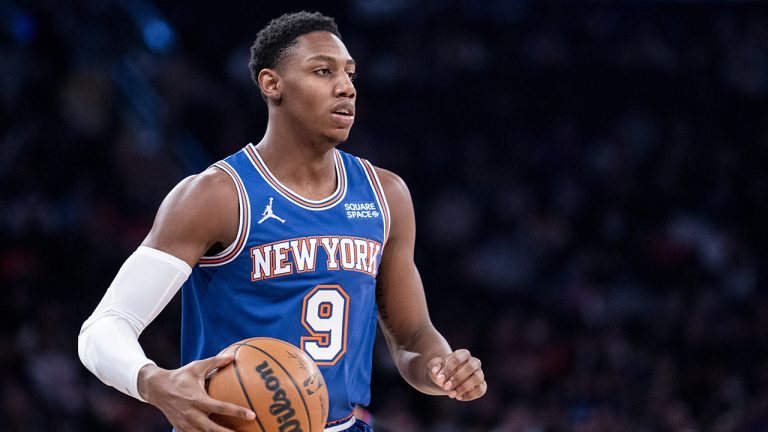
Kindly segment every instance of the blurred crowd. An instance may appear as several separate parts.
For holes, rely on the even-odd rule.
[[[433,320],[454,347],[466,347],[483,360],[489,393],[470,404],[420,395],[399,378],[382,340],[376,345],[370,416],[377,431],[490,431],[494,432],[615,431],[768,431],[768,298],[765,269],[768,226],[768,7],[750,2],[656,2],[404,1],[285,2],[270,6],[223,1],[204,5],[179,1],[119,0],[14,0],[0,4],[0,289],[0,431],[168,431],[162,413],[103,385],[78,362],[75,337],[121,264],[147,234],[158,204],[175,183],[263,136],[267,111],[247,70],[248,47],[262,25],[281,13],[308,8],[336,17],[345,43],[358,64],[358,117],[345,149],[399,174],[409,184],[417,212],[417,257]],[[147,354],[165,368],[178,366],[179,303],[177,298],[141,337]]]

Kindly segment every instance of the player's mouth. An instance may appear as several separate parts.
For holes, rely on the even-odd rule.
[[[335,121],[344,125],[351,126],[353,123],[355,114],[354,109],[354,105],[349,102],[345,102],[338,104],[333,108],[330,115]]]

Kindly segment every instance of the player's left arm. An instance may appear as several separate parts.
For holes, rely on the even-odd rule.
[[[413,205],[409,191],[403,180],[391,172],[375,168],[390,207],[391,219],[390,234],[382,255],[377,281],[377,303],[381,327],[387,341],[390,352],[403,378],[415,388],[424,393],[435,395],[447,395],[458,400],[468,401],[476,399],[485,394],[487,388],[480,360],[472,356],[467,349],[452,350],[446,340],[434,327],[429,316],[422,282],[414,262],[415,220]]]

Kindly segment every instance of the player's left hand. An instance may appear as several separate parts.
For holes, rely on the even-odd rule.
[[[486,392],[487,386],[481,366],[481,361],[471,355],[467,349],[460,349],[449,354],[431,359],[427,365],[429,377],[438,387],[446,391],[449,397],[462,401],[469,401],[482,397]]]

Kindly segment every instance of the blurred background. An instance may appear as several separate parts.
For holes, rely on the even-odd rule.
[[[377,344],[370,414],[378,431],[768,431],[768,299],[765,274],[768,207],[768,6],[762,2],[549,2],[486,0],[354,0],[338,2],[198,2],[147,0],[1,0],[0,5],[0,339],[0,431],[169,431],[161,412],[100,383],[78,362],[75,336],[120,266],[147,234],[160,201],[179,180],[263,137],[267,111],[247,71],[248,49],[258,30],[281,13],[307,9],[335,16],[346,44],[358,64],[358,116],[349,141],[342,147],[402,176],[410,187],[418,214],[417,263],[423,277],[433,320],[454,347],[467,347],[482,360],[490,390],[484,399],[469,403],[419,395],[399,378],[382,340]],[[141,336],[146,352],[164,368],[178,366],[179,298]]]

